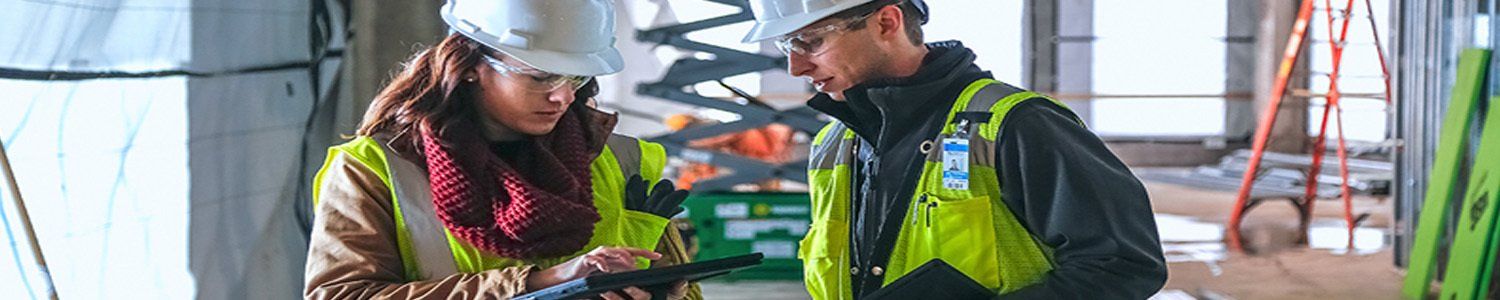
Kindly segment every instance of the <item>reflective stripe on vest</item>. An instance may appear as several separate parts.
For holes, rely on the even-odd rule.
[[[1001,199],[994,145],[1005,116],[1014,106],[1026,100],[1037,98],[1046,99],[1066,108],[1062,103],[1033,92],[1026,91],[989,79],[981,79],[970,84],[955,102],[939,135],[932,139],[923,169],[888,261],[884,266],[883,284],[888,284],[931,259],[942,259],[986,287],[1003,294],[1037,282],[1052,268],[1050,248],[1033,238]],[[852,299],[851,262],[849,256],[849,215],[856,141],[854,132],[839,122],[832,122],[814,137],[808,170],[809,174],[813,224],[808,233],[801,242],[798,255],[804,262],[804,279],[808,290],[814,299]],[[954,136],[958,128],[954,118],[961,112],[990,113],[987,123],[969,124],[969,187],[965,190],[946,189],[942,184],[941,140]]]
[[[645,213],[624,210],[623,203],[625,178],[638,174],[650,182],[659,180],[666,162],[665,151],[660,145],[618,135],[610,135],[603,152],[591,163],[595,207],[601,217],[588,244],[577,252],[563,257],[543,259],[521,260],[499,257],[482,251],[451,235],[436,216],[432,203],[429,184],[425,171],[411,161],[387,155],[394,152],[384,144],[368,137],[359,137],[347,143],[329,149],[329,162],[341,153],[349,155],[376,173],[391,191],[398,247],[403,263],[406,278],[412,281],[442,277],[457,273],[474,273],[486,270],[528,264],[545,268],[558,264],[600,246],[626,246],[653,250],[666,228],[667,219]],[[321,186],[324,167],[315,178],[314,186]],[[649,260],[637,259],[638,267],[647,268]],[[316,204],[318,196],[316,190],[313,197]]]

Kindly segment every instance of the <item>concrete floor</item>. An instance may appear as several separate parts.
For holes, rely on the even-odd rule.
[[[1380,199],[1358,198],[1353,200],[1354,214],[1371,213],[1356,235],[1357,250],[1344,251],[1345,237],[1341,201],[1323,200],[1315,204],[1312,246],[1292,244],[1297,227],[1295,209],[1287,202],[1268,202],[1252,210],[1242,224],[1247,247],[1255,251],[1254,255],[1225,252],[1222,242],[1223,225],[1227,220],[1234,202],[1234,194],[1230,192],[1210,191],[1175,185],[1145,182],[1153,203],[1169,260],[1169,280],[1157,299],[1398,299],[1403,273],[1393,266],[1388,234],[1391,221],[1391,203]],[[808,299],[801,282],[753,281],[706,282],[701,285],[707,299]]]
[[[1242,222],[1242,232],[1247,247],[1256,253],[1251,255],[1218,251],[1219,259],[1188,260],[1169,263],[1169,278],[1164,291],[1178,290],[1200,298],[1224,297],[1238,299],[1398,299],[1404,273],[1393,265],[1389,234],[1392,212],[1391,202],[1372,198],[1354,198],[1352,214],[1370,213],[1355,235],[1357,251],[1344,250],[1346,233],[1343,227],[1342,202],[1324,199],[1315,204],[1311,246],[1292,244],[1297,228],[1295,208],[1285,201],[1267,202],[1253,209]],[[1203,190],[1181,186],[1146,182],[1156,212],[1186,217],[1214,226],[1222,226],[1227,220],[1233,206],[1235,193]],[[1164,247],[1170,249],[1187,243],[1164,241]],[[1166,227],[1163,235],[1173,235]],[[1169,258],[1175,253],[1168,249]],[[1215,240],[1213,245],[1223,245]]]

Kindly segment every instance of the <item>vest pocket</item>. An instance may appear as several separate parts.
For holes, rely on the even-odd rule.
[[[952,199],[929,195],[924,206],[919,208],[917,216],[924,220],[914,220],[918,229],[919,241],[928,247],[927,253],[943,260],[958,269],[977,282],[991,289],[1000,289],[1000,280],[996,236],[990,198],[985,196],[968,198]],[[924,263],[927,259],[910,262],[916,264]]]
[[[848,250],[848,225],[841,221],[827,220],[815,220],[807,233],[799,243],[797,254],[798,258],[803,261],[804,280],[809,293],[813,299],[838,299],[843,298],[842,294],[851,291],[851,287],[848,283],[849,275],[847,274],[849,265],[844,258]]]

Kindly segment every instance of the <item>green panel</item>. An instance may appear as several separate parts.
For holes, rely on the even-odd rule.
[[[1466,49],[1460,57],[1457,78],[1452,93],[1453,97],[1448,106],[1428,183],[1428,188],[1415,233],[1415,240],[1411,253],[1407,276],[1402,292],[1407,299],[1420,299],[1429,292],[1435,264],[1435,254],[1439,247],[1452,203],[1456,197],[1455,186],[1469,142],[1470,131],[1469,126],[1474,118],[1477,105],[1480,101],[1490,53],[1489,49]]]
[[[1469,185],[1463,205],[1459,207],[1460,213],[1458,220],[1454,220],[1456,225],[1456,233],[1450,253],[1441,293],[1441,299],[1482,299],[1487,292],[1489,280],[1495,256],[1494,240],[1495,214],[1500,206],[1493,203],[1496,196],[1500,196],[1500,104],[1492,99],[1483,128],[1481,139],[1472,173],[1469,177]]]
[[[801,280],[801,261],[796,258],[798,242],[805,235],[810,223],[809,196],[804,193],[715,193],[690,196],[685,202],[688,218],[694,226],[698,252],[695,256],[695,261],[743,254],[753,252],[763,252],[766,256],[761,266],[732,273],[721,278],[728,280],[752,279],[757,280]]]

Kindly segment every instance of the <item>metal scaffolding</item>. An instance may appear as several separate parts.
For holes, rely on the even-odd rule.
[[[756,97],[735,91],[743,101],[729,101],[707,97],[695,92],[687,92],[685,88],[701,82],[715,81],[737,75],[773,69],[785,69],[787,65],[784,57],[745,52],[686,39],[688,33],[752,20],[753,16],[747,2],[730,0],[706,0],[712,2],[741,8],[738,12],[697,21],[638,31],[636,40],[711,54],[712,59],[683,58],[674,62],[659,81],[638,84],[635,93],[681,103],[739,114],[740,120],[705,126],[691,127],[665,135],[646,138],[664,146],[668,154],[691,162],[704,163],[732,169],[733,173],[694,183],[694,192],[727,190],[735,185],[774,178],[806,182],[806,160],[775,164],[734,154],[708,149],[699,149],[688,146],[689,141],[781,123],[805,133],[815,133],[827,122],[819,119],[819,113],[805,106],[788,110],[778,110],[762,104]]]
[[[1396,196],[1393,230],[1396,266],[1406,266],[1413,241],[1413,236],[1427,186],[1427,181],[1435,156],[1442,119],[1449,97],[1449,90],[1455,78],[1456,59],[1459,49],[1472,46],[1489,47],[1476,42],[1492,44],[1493,36],[1475,37],[1476,32],[1492,32],[1493,29],[1480,30],[1474,21],[1478,16],[1492,14],[1479,1],[1418,1],[1404,0],[1394,2],[1391,9],[1395,39],[1391,46],[1394,64],[1392,78],[1395,108],[1392,136],[1400,141],[1400,150],[1395,152],[1396,160],[1394,192]]]

